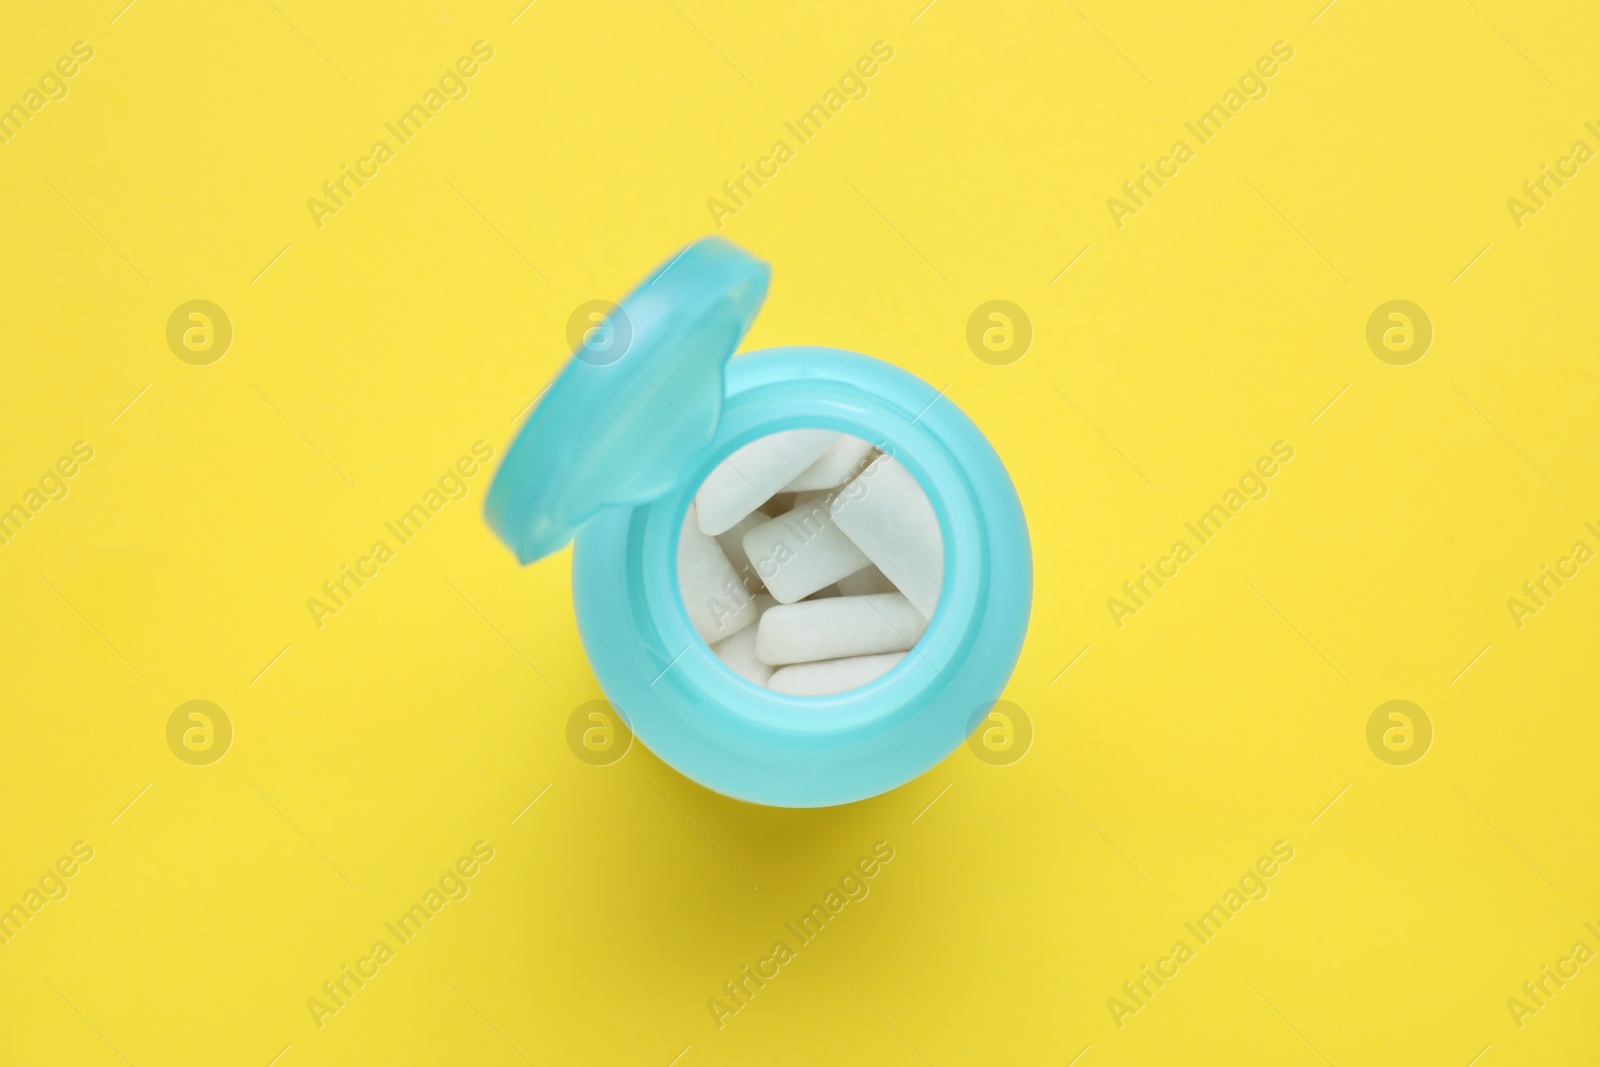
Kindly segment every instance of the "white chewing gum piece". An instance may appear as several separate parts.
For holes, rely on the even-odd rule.
[[[773,673],[772,667],[760,661],[756,654],[756,626],[747,626],[735,634],[712,646],[712,650],[721,662],[736,674],[758,686],[765,686]]]
[[[725,532],[775,494],[837,442],[841,436],[838,432],[825,430],[790,430],[767,436],[740,448],[714,469],[696,493],[699,527],[705,534],[714,535]]]
[[[944,558],[942,539],[932,504],[913,475],[889,455],[881,455],[841,492],[834,511],[834,523],[924,616],[931,619],[941,592]]]
[[[755,511],[741,519],[732,527],[715,538],[727,558],[741,578],[743,588],[753,593],[764,589],[764,583],[752,564],[743,547],[743,538],[746,533],[769,520],[770,516],[761,511]]]
[[[850,596],[897,592],[896,588],[874,564],[841,580],[837,587],[841,595]]]
[[[759,613],[753,596],[745,590],[736,571],[715,539],[699,530],[695,507],[692,503],[686,514],[678,542],[678,576],[681,593],[688,616],[701,638],[711,645],[722,641],[755,622]]]
[[[767,686],[771,691],[800,696],[818,696],[829,695],[857,688],[885,674],[905,657],[906,653],[886,654],[820,661],[783,667],[775,671],[768,680]]]
[[[756,628],[756,657],[764,663],[775,666],[906,651],[910,650],[925,630],[928,621],[899,592],[861,596],[843,596],[776,606],[761,615]]]
[[[784,491],[798,492],[808,490],[827,489],[842,485],[864,468],[875,450],[870,443],[846,434],[808,468],[803,471],[784,487]]]
[[[827,500],[818,499],[768,521],[750,531],[744,539],[745,550],[769,592],[782,604],[791,604],[859,570],[871,561],[839,530],[830,517]]]

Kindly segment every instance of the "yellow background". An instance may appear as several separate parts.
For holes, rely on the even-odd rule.
[[[1591,962],[1519,1030],[1505,1002],[1600,923],[1594,684],[1600,569],[1590,564],[1519,630],[1505,602],[1600,520],[1594,302],[1600,175],[1592,162],[1519,230],[1505,202],[1600,121],[1600,16],[1591,5],[1473,2],[997,5],[955,0],[772,6],[657,0],[606,8],[554,0],[362,6],[269,0],[74,2],[9,7],[0,36],[0,103],[19,99],[80,38],[96,54],[0,153],[6,253],[0,263],[0,506],[10,506],[79,439],[96,454],[0,553],[0,645],[5,677],[0,904],[15,902],[79,839],[96,854],[0,953],[0,1062],[21,1064],[670,1063],[983,1063],[1582,1064],[1600,1057],[1600,964]],[[1032,629],[1006,694],[1036,732],[1022,761],[991,767],[965,748],[905,788],[840,810],[768,811],[711,795],[636,747],[612,767],[582,764],[564,741],[571,710],[600,696],[574,631],[566,553],[521,570],[480,521],[485,471],[319,630],[305,605],[480,438],[502,455],[517,418],[561,364],[572,309],[622,292],[667,254],[714,227],[706,203],[880,39],[895,58],[721,230],[774,265],[773,293],[746,346],[817,342],[875,354],[940,385],[988,434],[1013,473],[1035,540]],[[720,1031],[705,1004],[880,839],[896,857],[811,945]],[[305,1004],[479,839],[496,849],[471,886],[319,1030]],[[1105,604],[1278,439],[1295,459],[1136,616],[1117,629]],[[479,39],[495,49],[469,86],[320,230],[305,205]],[[1119,230],[1105,204],[1280,39],[1295,53],[1239,115]],[[1296,858],[1120,1030],[1106,1004],[1280,839]],[[1420,363],[1390,367],[1366,347],[1367,316],[1397,297],[1424,307],[1437,335]],[[989,366],[966,347],[968,314],[994,297],[1023,306],[1037,335],[1019,363]],[[197,297],[224,307],[236,336],[219,363],[191,367],[166,347],[168,315]],[[1420,763],[1387,766],[1364,739],[1373,708],[1402,697],[1425,709],[1436,735]],[[225,759],[191,767],[166,746],[167,718],[188,699],[215,701],[236,731]]]

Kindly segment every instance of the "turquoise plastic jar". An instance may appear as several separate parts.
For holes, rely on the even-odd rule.
[[[1019,655],[1031,606],[1033,562],[1022,508],[1008,474],[987,439],[957,407],[924,381],[887,363],[844,350],[804,346],[766,349],[729,360],[766,296],[770,268],[724,240],[709,238],[693,243],[639,285],[606,325],[602,343],[580,348],[520,429],[494,478],[484,507],[489,524],[524,564],[542,558],[574,538],[573,589],[581,639],[601,689],[647,747],[684,775],[729,796],[764,804],[805,808],[846,803],[890,790],[930,769],[961,744],[1002,692]],[[853,434],[890,453],[917,478],[939,517],[946,569],[935,615],[912,653],[885,675],[857,689],[825,697],[791,697],[756,686],[728,670],[693,630],[678,587],[677,538],[695,491],[715,466],[745,443],[796,428],[826,428]]]

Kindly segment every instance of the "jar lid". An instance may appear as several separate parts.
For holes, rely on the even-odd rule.
[[[584,336],[569,362],[528,417],[508,449],[490,487],[484,506],[487,523],[525,565],[564,547],[590,519],[606,508],[638,505],[658,498],[679,483],[710,443],[723,409],[725,365],[747,332],[767,292],[771,268],[721,237],[706,237],[691,244],[659,268]]]

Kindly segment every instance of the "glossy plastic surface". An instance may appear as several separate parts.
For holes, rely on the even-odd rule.
[[[719,420],[724,392],[723,369],[752,322],[767,291],[770,268],[730,242],[712,236],[689,245],[641,283],[603,324],[609,342],[604,350],[586,343],[589,334],[520,429],[491,485],[484,511],[492,530],[527,564],[557,550],[602,508],[650,501],[674,486],[684,467],[703,455]]]

